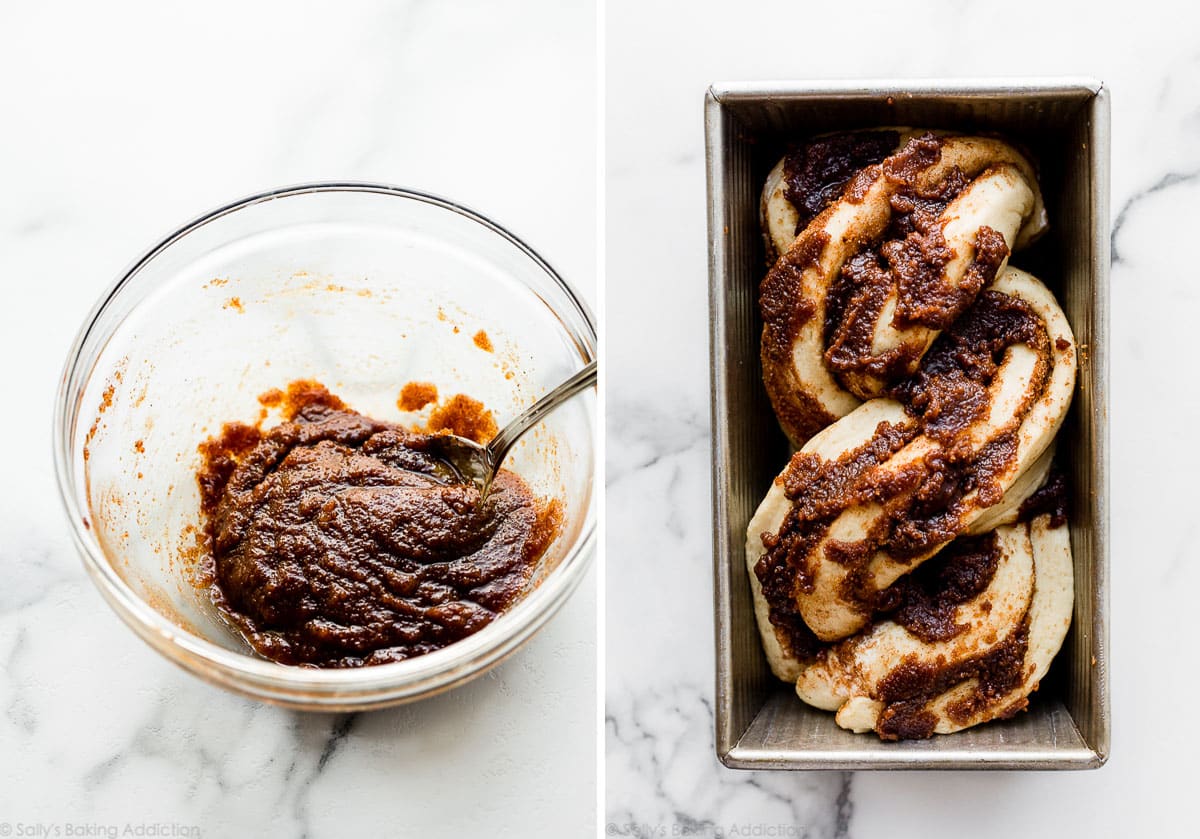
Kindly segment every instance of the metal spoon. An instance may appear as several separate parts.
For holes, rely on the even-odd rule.
[[[486,498],[496,473],[513,445],[521,436],[567,400],[597,383],[597,362],[593,361],[540,399],[501,429],[486,446],[456,435],[440,434],[430,438],[427,452],[451,465],[461,479],[473,482],[480,490],[480,504]]]

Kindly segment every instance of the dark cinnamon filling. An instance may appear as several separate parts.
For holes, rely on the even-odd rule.
[[[900,579],[880,596],[878,610],[923,641],[930,643],[949,640],[965,631],[969,626],[955,622],[958,608],[985,591],[993,579],[1000,557],[994,531],[983,536],[959,538],[913,572]]]
[[[1045,483],[1022,504],[1017,517],[1022,521],[1029,521],[1043,514],[1050,516],[1050,526],[1055,529],[1067,523],[1067,508],[1068,502],[1065,475],[1056,468],[1052,468]]]
[[[875,726],[881,739],[888,740],[929,738],[934,732],[936,718],[928,706],[932,700],[951,688],[970,679],[978,681],[964,697],[946,706],[946,714],[952,722],[965,726],[979,712],[993,705],[1021,684],[1028,647],[1029,621],[1027,617],[1000,643],[986,652],[960,662],[942,665],[904,661],[879,683],[877,698],[886,705]],[[1025,707],[1027,700],[1020,700],[1005,710],[1002,716],[1008,717]]]
[[[269,429],[232,423],[200,447],[204,462],[197,476],[211,552],[210,592],[216,606],[260,654],[281,663],[323,667],[354,667],[407,659],[437,650],[479,631],[512,605],[528,587],[541,556],[561,527],[561,504],[537,500],[519,476],[502,469],[486,501],[480,502],[478,489],[430,452],[429,436],[358,414],[316,382],[296,382],[284,393],[265,394],[264,405],[283,405],[285,422]]]
[[[796,233],[804,229],[815,216],[840,197],[846,185],[857,172],[865,167],[878,163],[894,150],[899,140],[899,132],[889,130],[841,133],[812,140],[789,151],[784,160],[785,197],[796,209],[799,215]]]

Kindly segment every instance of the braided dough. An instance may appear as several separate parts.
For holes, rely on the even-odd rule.
[[[965,285],[977,291],[1003,269],[1008,253],[984,275],[972,271],[979,231],[985,228],[1001,236],[1007,250],[1036,238],[1045,229],[1045,210],[1030,163],[1014,149],[1001,141],[978,137],[937,137],[929,131],[917,137],[906,131],[898,136],[911,139],[899,152],[856,173],[840,197],[796,235],[794,226],[797,213],[783,196],[782,161],[776,167],[776,184],[769,181],[763,199],[769,239],[783,254],[763,282],[760,297],[763,313],[762,361],[766,388],[785,433],[797,448],[815,432],[882,392],[885,381],[877,372],[892,368],[892,378],[913,373],[940,330],[932,324],[953,319],[959,312],[918,313],[900,326],[894,321],[904,278],[876,311],[858,313],[874,321],[870,348],[854,370],[838,375],[830,368],[825,338],[828,294],[848,261],[867,247],[904,249],[905,239],[883,242],[894,214],[893,202],[904,192],[930,193],[952,176],[966,179],[966,185],[942,211],[937,224],[950,258],[939,266],[943,291],[952,293]]]
[[[957,607],[954,619],[966,629],[948,640],[926,643],[892,620],[881,621],[867,633],[850,638],[829,650],[823,659],[801,671],[795,686],[800,699],[816,707],[837,712],[837,724],[857,732],[880,729],[882,734],[896,738],[917,733],[905,726],[922,726],[943,735],[996,718],[1008,718],[1027,706],[1027,698],[1047,671],[1069,628],[1073,594],[1070,544],[1066,527],[1051,527],[1049,515],[1041,515],[1029,522],[999,527],[994,532],[1000,559],[989,584],[981,593]],[[935,673],[959,668],[949,678],[963,677],[931,698],[906,699],[902,668]],[[1017,652],[1022,654],[1011,665],[1019,670],[1012,687],[995,691],[974,673],[974,662]]]
[[[796,602],[806,624],[823,641],[837,640],[861,629],[870,617],[858,603],[848,598],[845,585],[852,566],[827,558],[825,549],[828,544],[863,545],[872,551],[867,578],[860,586],[878,592],[937,552],[949,539],[937,542],[913,556],[898,558],[891,553],[887,539],[871,534],[898,506],[911,503],[920,486],[918,478],[908,480],[898,494],[884,494],[869,487],[894,483],[943,454],[946,444],[933,438],[899,401],[885,397],[867,402],[811,439],[798,454],[815,460],[810,469],[819,469],[870,443],[882,423],[911,436],[908,442],[860,478],[863,499],[840,510],[818,543],[804,556],[796,559],[811,582],[811,591],[797,591]],[[986,391],[989,407],[955,437],[951,445],[959,446],[957,466],[967,469],[990,445],[1006,435],[1016,434],[1015,457],[989,474],[986,483],[957,500],[946,526],[955,535],[968,532],[975,521],[999,503],[1021,475],[1029,471],[1050,445],[1065,416],[1075,384],[1075,345],[1067,321],[1050,292],[1030,274],[1011,268],[993,286],[991,292],[1026,301],[1044,323],[1049,340],[1040,349],[1017,343],[1008,347]],[[787,470],[776,479],[750,524],[746,560],[756,564],[765,552],[760,534],[777,533],[794,504],[784,491]],[[1019,492],[1004,502],[1007,508],[1017,507],[1036,486],[1024,481]]]
[[[1036,278],[1007,264],[1009,251],[1039,237],[1047,223],[1032,165],[1011,146],[995,139],[893,129],[894,146],[837,184],[839,160],[830,152],[837,194],[794,204],[782,160],[763,189],[762,216],[768,250],[782,253],[761,286],[764,381],[781,425],[799,450],[774,482],[748,527],[746,557],[760,632],[771,669],[810,704],[836,712],[838,725],[892,739],[947,733],[1021,710],[1063,641],[1072,610],[1070,543],[1062,514],[1021,515],[1022,506],[1048,480],[1057,432],[1068,410],[1075,384],[1076,348],[1069,324],[1050,291]],[[962,582],[986,565],[979,588],[953,595],[937,589],[937,579]],[[922,608],[942,621],[933,636],[911,623]],[[868,155],[892,134],[872,137],[851,154]]]

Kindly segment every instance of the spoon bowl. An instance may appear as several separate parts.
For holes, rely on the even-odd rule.
[[[597,379],[597,362],[593,360],[574,375],[553,389],[501,429],[486,446],[465,438],[451,434],[439,434],[429,440],[428,452],[448,464],[462,481],[473,483],[480,491],[479,503],[484,503],[496,473],[515,442],[550,413],[572,397],[595,384]]]

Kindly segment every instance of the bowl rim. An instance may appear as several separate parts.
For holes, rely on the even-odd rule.
[[[207,680],[245,695],[276,703],[315,710],[365,709],[399,703],[451,688],[479,674],[516,650],[547,622],[580,583],[595,554],[597,506],[595,469],[581,533],[556,567],[519,602],[480,631],[434,652],[402,661],[357,668],[327,669],[287,665],[222,647],[175,624],[146,603],[116,572],[91,528],[85,525],[85,513],[76,494],[73,436],[80,408],[73,396],[74,385],[86,382],[96,367],[81,368],[81,353],[106,310],[140,271],[179,240],[202,227],[238,211],[269,201],[315,194],[346,192],[380,195],[416,201],[462,216],[504,239],[538,267],[561,290],[582,323],[581,335],[570,335],[585,365],[596,357],[597,331],[592,313],[570,284],[535,250],[503,226],[465,205],[427,192],[378,182],[339,180],[308,182],[257,192],[201,214],[171,232],[130,263],[100,297],[85,318],[67,354],[56,391],[53,424],[53,451],[57,489],[87,573],[111,607],[140,637],[173,662]]]

